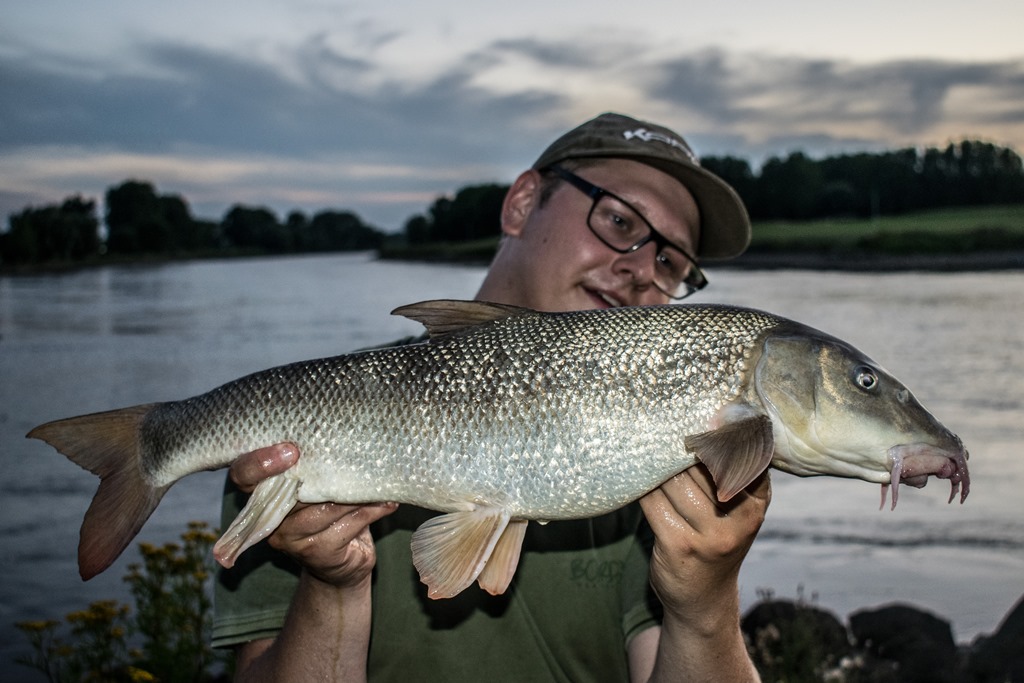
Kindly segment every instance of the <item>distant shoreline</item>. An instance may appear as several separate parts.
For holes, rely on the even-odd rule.
[[[861,254],[841,255],[806,252],[749,252],[735,259],[708,263],[707,267],[715,269],[778,270],[782,269],[863,272],[891,272],[914,271],[939,272],[969,272],[1011,270],[1024,270],[1024,250],[1008,251],[983,251],[958,254],[919,254],[907,255],[885,254]]]
[[[1024,250],[992,251],[981,251],[957,254],[895,254],[873,253],[836,254],[794,250],[773,252],[748,252],[734,259],[702,262],[701,266],[713,270],[805,270],[859,272],[968,272],[1024,270]],[[485,266],[491,261],[478,255],[457,255],[450,252],[440,253],[427,250],[419,253],[409,250],[377,256],[382,260]]]
[[[734,259],[703,262],[702,266],[714,270],[804,270],[858,272],[970,272],[1024,270],[1024,250],[982,251],[954,254],[892,254],[859,252],[850,254],[840,254],[793,250],[760,252],[755,250]],[[281,256],[300,256],[304,254],[248,254],[231,255],[182,255],[162,257],[150,256],[135,259],[119,258],[109,260],[95,260],[0,267],[0,276],[28,276],[52,274],[63,274],[107,266],[136,267],[160,266],[172,263],[206,260],[234,260],[240,258],[273,258]],[[478,250],[471,255],[445,251],[441,253],[427,249],[375,254],[378,260],[467,265],[487,267],[491,256],[482,256]],[[357,252],[316,252],[305,255],[351,254]]]

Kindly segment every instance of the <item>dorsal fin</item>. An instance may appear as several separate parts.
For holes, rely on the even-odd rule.
[[[481,324],[533,311],[526,308],[505,304],[477,301],[451,300],[431,300],[402,306],[393,310],[391,315],[400,315],[423,324],[431,338],[435,338],[460,332]]]

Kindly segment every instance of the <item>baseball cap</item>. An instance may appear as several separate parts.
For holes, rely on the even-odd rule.
[[[701,233],[696,255],[700,258],[725,259],[740,255],[748,246],[751,236],[751,225],[745,206],[734,189],[719,177],[700,166],[699,159],[683,138],[668,128],[615,113],[604,113],[561,136],[544,151],[533,165],[534,169],[541,170],[568,159],[603,158],[625,158],[645,163],[678,179],[694,195],[701,214]]]

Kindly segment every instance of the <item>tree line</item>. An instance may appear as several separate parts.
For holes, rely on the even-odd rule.
[[[62,204],[26,209],[9,217],[9,230],[0,234],[0,264],[30,264],[80,261],[106,253],[126,256],[255,253],[296,253],[378,249],[389,236],[348,210],[324,210],[310,217],[295,210],[282,221],[268,208],[234,205],[218,223],[193,217],[184,198],[177,195],[160,195],[148,181],[128,180],[106,192],[105,235],[101,235],[95,201],[76,196],[67,198]],[[754,221],[791,220],[892,215],[945,207],[1024,203],[1024,163],[1015,151],[989,143],[966,140],[945,147],[838,155],[816,160],[801,152],[768,159],[756,173],[748,161],[731,156],[705,157],[701,164],[731,184],[745,202]],[[400,238],[412,245],[463,242],[495,237],[499,231],[501,202],[508,186],[493,183],[463,187],[452,196],[438,197],[426,211],[408,218]]]
[[[754,222],[784,220],[795,221],[828,218],[866,218],[957,206],[1012,204],[1024,202],[1024,165],[1019,155],[1011,149],[983,142],[965,140],[940,149],[903,149],[895,151],[838,155],[816,160],[801,152],[768,159],[756,173],[748,161],[731,156],[703,157],[701,164],[733,186],[745,203]],[[467,241],[493,236],[498,233],[502,199],[508,186],[488,184],[464,188],[452,197],[439,197],[425,214],[414,216],[405,223],[404,235],[410,244]]]
[[[298,211],[291,212],[283,222],[268,208],[233,205],[219,222],[194,218],[185,199],[178,195],[160,195],[150,182],[129,180],[105,192],[105,235],[101,235],[95,200],[75,196],[67,198],[62,204],[27,209],[9,216],[9,229],[0,235],[0,264],[36,264],[77,262],[107,254],[128,257],[157,255],[170,256],[325,252],[377,249],[386,235],[350,211],[324,210],[310,217]]]
[[[732,157],[703,158],[702,165],[729,182],[744,200],[753,220],[806,220],[839,217],[867,217],[902,214],[945,207],[1024,203],[1024,170],[1020,156],[1011,149],[984,142],[965,140],[945,147],[923,149],[909,148],[879,153],[844,154],[815,160],[798,151],[784,158],[770,157],[756,175],[746,161]]]

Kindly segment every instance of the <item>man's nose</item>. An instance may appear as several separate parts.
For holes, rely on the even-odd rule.
[[[633,286],[640,288],[646,288],[652,285],[655,271],[655,262],[658,246],[652,241],[633,252],[622,254],[616,259],[615,268],[617,272],[627,273],[632,277]]]

